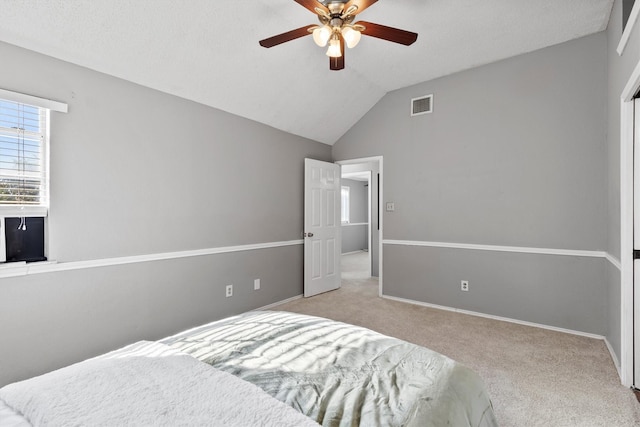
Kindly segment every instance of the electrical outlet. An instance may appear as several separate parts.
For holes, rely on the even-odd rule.
[[[462,280],[461,283],[461,291],[469,291],[469,281],[465,280]]]
[[[227,285],[226,288],[226,297],[232,297],[233,293],[233,285]]]
[[[255,279],[254,282],[254,290],[259,290],[261,285],[260,283],[260,279]]]

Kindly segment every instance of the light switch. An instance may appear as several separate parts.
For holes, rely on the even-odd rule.
[[[395,211],[395,204],[392,202],[387,202],[386,205],[386,210],[387,212],[391,212]]]

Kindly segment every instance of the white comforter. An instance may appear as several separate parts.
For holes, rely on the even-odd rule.
[[[158,343],[142,341],[117,351],[34,378],[5,386],[0,391],[0,398],[10,407],[36,426],[158,426],[162,425],[253,426],[318,426],[314,421],[268,395],[256,386],[205,364],[190,356]]]

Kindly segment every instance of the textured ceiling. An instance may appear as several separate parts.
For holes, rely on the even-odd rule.
[[[236,114],[294,134],[332,145],[389,91],[601,31],[606,28],[613,0],[380,0],[356,18],[420,33],[417,42],[408,47],[365,36],[357,47],[346,52],[346,69],[337,72],[329,70],[325,49],[317,47],[309,36],[268,49],[259,46],[258,40],[296,28],[317,23],[315,15],[291,0],[0,0],[0,40]]]

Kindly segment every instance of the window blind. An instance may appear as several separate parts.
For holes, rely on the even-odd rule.
[[[46,151],[48,110],[42,108],[13,101],[0,99],[0,206],[21,206],[30,205],[47,206]]]

